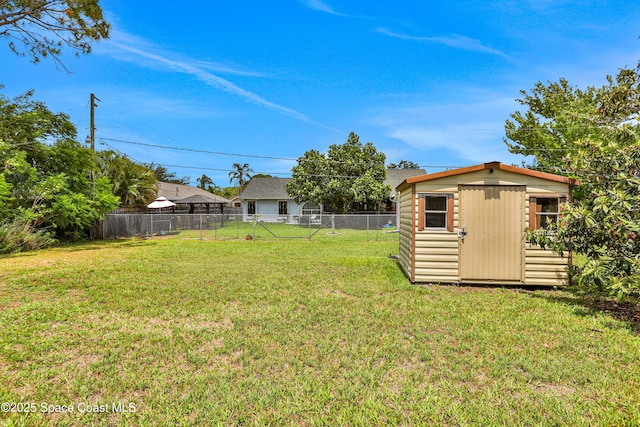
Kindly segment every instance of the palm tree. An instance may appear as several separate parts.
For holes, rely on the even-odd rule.
[[[113,186],[112,190],[113,194],[120,198],[121,206],[143,206],[150,201],[154,199],[157,192],[157,186],[155,174],[149,169],[113,151],[101,151],[96,153],[96,158],[99,170],[98,175],[108,177]]]
[[[198,178],[197,179],[197,180],[199,184],[199,188],[203,189],[203,190],[207,188],[207,184],[208,185],[214,184],[213,183],[212,179],[205,174],[203,174],[202,177]]]
[[[240,196],[244,186],[246,182],[251,179],[250,173],[254,172],[247,163],[241,165],[238,163],[234,163],[232,166],[233,171],[229,172],[230,184],[236,181],[240,189]]]

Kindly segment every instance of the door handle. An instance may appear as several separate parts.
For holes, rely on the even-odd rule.
[[[458,238],[461,238],[464,243],[464,239],[467,234],[466,227],[460,227],[457,234]]]

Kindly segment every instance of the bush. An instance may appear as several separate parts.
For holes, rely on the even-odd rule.
[[[42,229],[35,229],[29,221],[19,217],[12,220],[0,224],[0,253],[4,254],[9,253],[15,253],[39,249],[50,246],[56,241],[50,233]]]

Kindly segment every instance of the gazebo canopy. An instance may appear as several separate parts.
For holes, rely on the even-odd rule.
[[[154,209],[158,209],[170,207],[175,206],[176,204],[170,201],[165,197],[159,197],[154,200],[154,201],[147,205],[147,208]]]

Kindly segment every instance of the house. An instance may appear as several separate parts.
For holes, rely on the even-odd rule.
[[[280,178],[270,177],[266,178],[258,177],[250,180],[241,195],[242,201],[243,221],[252,221],[256,219],[267,222],[299,223],[302,212],[302,206],[295,202],[292,197],[288,195],[285,186],[292,178]]]
[[[292,178],[281,178],[269,177],[267,178],[252,178],[242,194],[243,206],[243,221],[252,221],[258,214],[261,221],[274,222],[298,223],[304,217],[318,217],[323,213],[323,207],[310,201],[300,205],[287,193],[285,186]],[[407,178],[427,173],[424,169],[386,169],[387,176],[384,182],[392,188],[388,204],[392,211],[395,206],[392,202],[396,197],[395,188]]]
[[[568,284],[568,271],[570,256],[563,257],[551,251],[525,243],[525,230],[538,228],[560,219],[560,204],[571,198],[571,188],[579,182],[565,177],[492,162],[459,169],[408,178],[396,188],[400,193],[400,266],[412,283],[487,283],[511,285],[528,285],[559,286]]]
[[[240,208],[242,205],[242,203],[239,195],[237,195],[230,199],[230,206],[236,208]]]
[[[400,221],[400,211],[398,203],[400,194],[397,190],[398,186],[407,179],[412,177],[426,174],[425,169],[386,169],[386,175],[385,184],[389,184],[392,190],[391,191],[389,200],[385,203],[387,210],[396,211],[396,218],[395,222],[397,230]]]
[[[396,192],[396,187],[408,178],[420,175],[426,174],[426,171],[423,169],[386,169],[386,178],[384,182],[385,184],[389,184],[392,190],[392,194]]]

